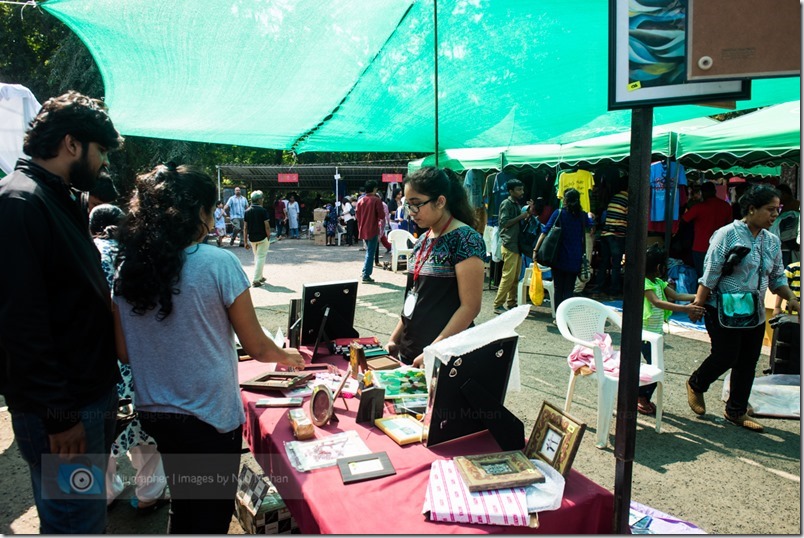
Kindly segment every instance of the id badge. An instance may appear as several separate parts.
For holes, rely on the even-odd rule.
[[[407,296],[404,303],[403,309],[403,313],[406,317],[411,318],[415,308],[417,300],[417,293],[411,291]]]

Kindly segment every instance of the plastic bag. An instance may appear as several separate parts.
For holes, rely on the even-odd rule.
[[[532,264],[532,274],[530,282],[529,293],[530,300],[534,305],[539,306],[543,303],[544,297],[544,291],[542,279],[542,274],[537,263]]]

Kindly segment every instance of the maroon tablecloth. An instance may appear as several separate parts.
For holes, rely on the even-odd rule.
[[[572,534],[613,532],[613,494],[573,470],[567,479],[562,507],[558,510],[540,513],[538,528],[431,522],[421,513],[432,462],[437,459],[448,459],[456,456],[500,451],[498,445],[487,432],[429,448],[420,443],[400,446],[376,427],[354,423],[359,400],[351,399],[347,411],[341,398],[335,403],[335,410],[340,422],[317,430],[317,437],[355,429],[372,451],[386,451],[396,471],[396,475],[345,485],[336,466],[303,473],[296,471],[289,463],[283,443],[294,440],[286,409],[255,408],[255,400],[266,395],[242,390],[242,394],[246,415],[244,435],[256,459],[278,490],[304,534],[367,534],[520,533]],[[267,371],[271,366],[251,361],[239,363],[239,373],[241,382]],[[340,356],[326,359],[344,369],[347,364]],[[309,414],[307,398],[304,405]]]

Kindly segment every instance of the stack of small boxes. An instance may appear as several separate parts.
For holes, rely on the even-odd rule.
[[[327,210],[323,208],[317,208],[313,210],[314,223],[313,224],[314,227],[313,232],[314,244],[324,246],[326,243],[326,230],[324,220],[327,214]]]
[[[273,484],[263,475],[255,473],[247,466],[243,466],[240,472],[238,488],[235,503],[235,509],[238,520],[246,533],[253,534],[296,534],[300,532],[298,527]]]

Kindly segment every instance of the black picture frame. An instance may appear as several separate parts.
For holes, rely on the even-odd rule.
[[[497,340],[464,355],[452,357],[446,365],[436,359],[428,393],[428,404],[423,420],[425,431],[425,444],[429,447],[489,429],[492,423],[501,425],[504,429],[514,430],[504,417],[504,403],[518,338],[514,336]],[[487,394],[482,400],[477,392],[471,401],[465,396],[464,385],[476,389],[478,384]],[[503,447],[498,438],[498,442],[504,450],[518,449],[523,447]],[[499,407],[491,407],[491,401]],[[524,431],[522,437],[524,446]]]
[[[394,475],[397,473],[385,451],[338,459],[336,463],[341,475],[344,484],[347,484]],[[361,472],[358,470],[362,467],[366,467],[371,470]]]
[[[651,20],[651,28],[645,29],[639,27],[631,28],[632,23],[638,25],[638,14],[632,18],[629,12],[629,6],[639,0],[609,0],[609,76],[608,109],[615,110],[646,106],[664,106],[686,104],[700,104],[708,102],[724,102],[751,99],[751,80],[737,80],[702,82],[687,82],[684,74],[686,70],[686,54],[671,58],[662,57],[662,67],[666,72],[651,80],[638,80],[644,76],[650,76],[635,67],[639,65],[654,66],[660,64],[640,63],[631,60],[631,36],[635,38],[634,47],[640,46],[639,36],[657,36],[656,22]],[[674,15],[666,17],[679,44],[685,46],[686,4],[685,0],[666,0],[667,11]],[[641,48],[633,54],[647,62],[653,59],[649,43]],[[670,66],[677,61],[679,66],[670,69]],[[667,46],[663,41],[660,46]]]
[[[353,329],[356,306],[358,284],[357,280],[305,284],[302,289],[300,341],[301,345],[310,345],[332,339],[339,338],[357,337],[358,333]],[[322,325],[327,309],[329,309],[325,325]]]

